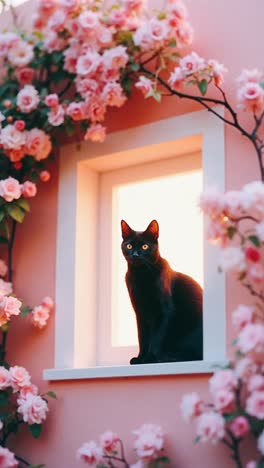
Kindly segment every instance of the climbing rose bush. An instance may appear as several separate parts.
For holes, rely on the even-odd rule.
[[[170,463],[168,457],[164,456],[162,452],[164,451],[164,432],[160,426],[152,424],[144,424],[138,429],[133,431],[134,436],[135,434],[134,448],[138,461],[134,464],[130,465],[127,460],[125,454],[122,440],[116,434],[111,431],[106,431],[101,435],[99,445],[95,441],[91,441],[82,445],[77,451],[77,459],[85,463],[92,468],[102,468],[122,466],[129,468],[150,468],[161,467],[166,464]]]

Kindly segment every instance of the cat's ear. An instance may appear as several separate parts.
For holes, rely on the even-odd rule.
[[[145,232],[149,233],[150,234],[156,239],[158,239],[159,235],[159,226],[157,221],[155,220],[153,220],[148,226]]]
[[[134,233],[134,229],[133,231],[128,224],[123,220],[121,220],[121,227],[122,233],[122,237],[124,240],[130,236]]]

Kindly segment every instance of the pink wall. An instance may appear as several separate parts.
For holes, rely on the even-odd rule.
[[[54,327],[52,319],[47,329],[40,332],[32,330],[29,324],[18,320],[14,324],[9,339],[9,362],[27,366],[34,380],[43,390],[48,388],[58,393],[59,401],[50,405],[51,411],[42,436],[39,441],[34,441],[26,434],[22,435],[16,443],[18,454],[29,457],[32,463],[43,462],[50,468],[76,468],[75,452],[82,442],[95,438],[105,429],[111,429],[122,435],[129,448],[132,439],[131,430],[146,422],[160,423],[168,433],[167,450],[172,459],[174,468],[206,467],[227,468],[232,465],[223,447],[197,446],[193,446],[194,427],[182,424],[178,407],[183,392],[196,390],[207,396],[207,376],[187,376],[117,379],[72,382],[44,383],[41,377],[43,368],[53,368],[54,346]],[[258,0],[224,0],[220,1],[204,0],[186,0],[196,34],[195,49],[204,56],[216,58],[225,63],[230,71],[227,81],[228,89],[235,90],[234,80],[242,67],[250,68],[263,66],[263,28],[264,4]],[[17,293],[31,304],[36,304],[46,293],[54,296],[55,284],[56,224],[57,202],[57,171],[54,165],[52,182],[40,188],[38,197],[32,204],[32,211],[19,230],[15,255],[15,281]],[[123,109],[110,112],[107,123],[110,131],[134,126],[196,109],[191,103],[183,102],[170,98],[165,98],[162,107],[151,101],[144,102],[136,92],[134,98]],[[256,158],[246,142],[231,129],[226,129],[226,168],[227,186],[236,188],[257,176]],[[236,303],[237,295],[235,281],[228,282],[228,314]]]

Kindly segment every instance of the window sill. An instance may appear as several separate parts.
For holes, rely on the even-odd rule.
[[[91,368],[72,368],[50,369],[44,370],[43,375],[44,380],[52,381],[67,380],[96,379],[101,378],[109,378],[136,377],[170,375],[199,374],[208,373],[212,373],[217,367],[225,365],[226,361],[211,362],[205,361],[193,361],[189,362],[171,363],[146,364],[127,366],[89,367]]]

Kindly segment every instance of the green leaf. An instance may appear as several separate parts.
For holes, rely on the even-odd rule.
[[[3,236],[0,236],[0,244],[7,244],[8,243],[8,239]]]
[[[17,433],[19,428],[18,423],[19,422],[15,419],[8,422],[8,423],[6,427],[7,427],[7,429],[8,433],[12,433],[16,434]]]
[[[5,213],[3,209],[0,209],[0,223],[1,223],[5,215]]]
[[[200,91],[203,96],[206,94],[208,86],[208,83],[206,79],[201,80],[198,84],[198,87]]]
[[[234,236],[237,231],[237,228],[233,226],[229,226],[227,229],[227,235],[230,240],[232,240]]]
[[[20,309],[21,313],[22,316],[25,317],[32,311],[32,308],[28,306],[24,306],[26,307],[23,307]]]
[[[42,425],[40,424],[31,424],[33,425],[29,425],[29,429],[31,433],[34,438],[38,438],[40,435],[42,431]]]
[[[57,399],[57,397],[56,393],[52,391],[48,391],[47,393],[46,391],[46,395],[47,395],[52,398]]]
[[[198,436],[194,439],[194,443],[196,444],[200,442],[201,438],[202,437]]]
[[[264,89],[264,81],[263,81],[258,84]]]
[[[7,391],[1,390],[0,393],[0,406],[7,406],[8,402],[8,398],[9,396]]]
[[[252,243],[257,247],[261,247],[261,243],[258,237],[254,235],[252,235],[248,237],[248,240],[252,241],[250,242]]]
[[[24,198],[19,199],[16,203],[16,205],[17,205],[25,211],[28,212],[30,211],[30,206],[29,201]]]
[[[22,223],[24,219],[25,215],[25,212],[19,207],[15,205],[11,204],[7,204],[5,207],[6,210],[10,217],[16,221],[20,223]]]

